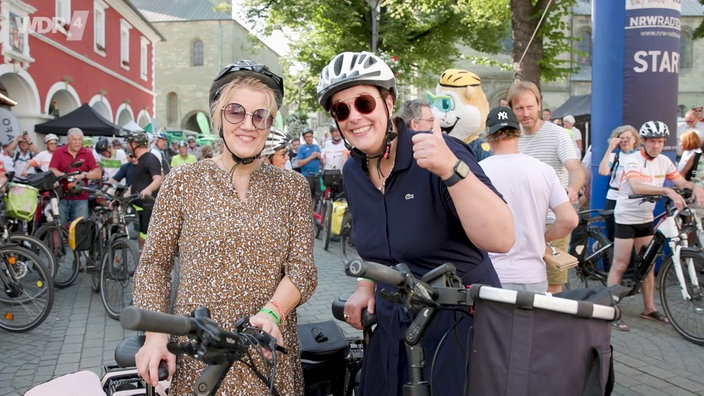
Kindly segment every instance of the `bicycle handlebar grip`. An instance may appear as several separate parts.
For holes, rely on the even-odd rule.
[[[373,262],[358,260],[353,260],[348,265],[346,269],[347,274],[351,276],[362,277],[367,278],[371,280],[396,286],[403,286],[406,282],[406,276],[393,267]]]
[[[189,317],[170,314],[140,309],[131,306],[125,308],[120,315],[120,322],[123,328],[127,329],[165,333],[177,336],[190,334],[196,327],[192,322]]]

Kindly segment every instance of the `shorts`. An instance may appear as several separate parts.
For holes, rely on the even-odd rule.
[[[143,207],[137,211],[139,218],[139,228],[140,236],[146,238],[147,233],[150,220],[152,213],[152,207]]]
[[[561,271],[557,269],[550,267],[546,265],[546,270],[548,282],[549,285],[562,285],[568,282],[568,271]],[[569,251],[569,245],[571,234],[569,234],[564,237],[551,241],[554,247],[561,249],[565,251]],[[549,227],[552,225],[548,225],[545,227]]]
[[[654,230],[653,223],[651,220],[650,222],[639,224],[622,224],[616,223],[615,225],[614,238],[625,239],[631,239],[643,237],[650,236],[654,235]]]

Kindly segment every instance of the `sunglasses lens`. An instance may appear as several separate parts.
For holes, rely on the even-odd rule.
[[[240,104],[236,103],[230,103],[225,107],[223,111],[225,119],[229,122],[235,124],[242,122],[244,118],[246,112],[244,108]]]
[[[376,101],[374,97],[370,95],[362,95],[354,99],[354,106],[357,111],[362,114],[370,114],[376,109]],[[331,106],[331,115],[338,121],[344,121],[350,116],[350,107],[343,102],[337,102]]]
[[[273,119],[269,114],[268,110],[263,109],[259,109],[254,111],[252,115],[252,122],[256,128],[261,129],[265,129],[271,126]]]
[[[374,111],[376,106],[376,102],[375,98],[369,95],[362,95],[356,98],[354,103],[356,110],[363,114],[369,114]]]
[[[332,117],[339,121],[345,121],[349,117],[350,113],[350,109],[348,105],[342,102],[338,102],[331,106],[331,113]]]

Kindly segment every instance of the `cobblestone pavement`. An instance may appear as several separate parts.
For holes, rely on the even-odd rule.
[[[121,339],[137,333],[124,330],[105,314],[99,295],[91,293],[89,277],[82,273],[76,284],[66,289],[58,290],[52,313],[42,325],[28,333],[18,334],[0,331],[2,338],[0,346],[0,393],[7,395],[21,395],[31,387],[60,375],[86,369],[101,375],[103,364],[114,364],[114,348]],[[624,320],[631,326],[631,331],[626,333],[616,331],[612,332],[616,378],[615,395],[704,395],[704,348],[687,342],[669,326],[640,318],[641,300],[637,295],[621,302]],[[331,319],[330,304],[335,296],[353,291],[355,280],[344,275],[337,243],[331,243],[329,252],[324,251],[317,240],[315,256],[319,271],[319,286],[314,296],[298,310],[300,323],[321,321]],[[358,332],[345,324],[341,324],[346,334],[355,336]]]

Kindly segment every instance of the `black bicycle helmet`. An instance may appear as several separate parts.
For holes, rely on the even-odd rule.
[[[639,134],[641,138],[661,138],[669,136],[669,128],[664,122],[655,120],[651,120],[646,122],[640,127]]]
[[[149,147],[149,140],[146,133],[144,132],[131,132],[127,137],[126,141],[127,139],[128,144],[135,144],[137,148],[138,147]]]
[[[223,68],[218,75],[213,81],[209,94],[209,103],[211,107],[214,102],[218,100],[221,90],[236,77],[252,77],[258,79],[268,86],[274,91],[278,107],[281,107],[284,94],[284,88],[283,79],[269,70],[267,66],[251,60],[240,60]]]
[[[104,152],[108,149],[109,145],[108,139],[105,137],[100,137],[98,141],[95,145],[95,151],[100,154]]]
[[[272,128],[268,135],[263,151],[261,152],[261,156],[264,157],[272,155],[277,151],[281,149],[286,148],[291,141],[291,137],[286,133],[279,129]]]
[[[368,52],[344,52],[339,54],[322,70],[317,88],[317,95],[319,103],[326,111],[330,110],[330,99],[335,93],[355,85],[371,85],[389,89],[395,101],[396,95],[396,85],[394,73],[386,63],[375,54]]]

